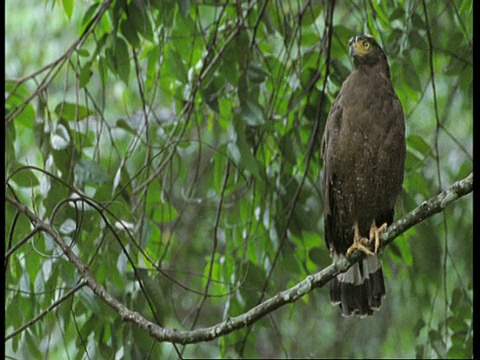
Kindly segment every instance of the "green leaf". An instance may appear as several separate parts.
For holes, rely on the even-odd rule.
[[[137,134],[127,122],[123,119],[118,119],[116,122],[116,127],[117,127],[124,130],[129,133],[136,136]]]
[[[130,61],[128,47],[126,42],[123,38],[116,36],[112,41],[112,45],[105,49],[105,56],[106,62],[111,72],[120,78],[127,86],[129,85],[130,65]]]
[[[209,83],[205,86],[201,88],[202,97],[203,97],[206,103],[211,109],[217,113],[220,112],[218,100],[219,97],[224,85],[224,79],[219,76],[214,76]]]
[[[415,359],[423,359],[424,357],[424,345],[417,345],[415,348]]]
[[[424,37],[421,36],[417,30],[413,30],[413,29],[409,32],[408,37],[409,41],[413,48],[414,47],[419,49],[423,49],[421,50],[428,48],[425,40]]]
[[[404,34],[403,30],[397,29],[393,29],[391,33],[389,35],[386,42],[386,47],[385,49],[389,57],[393,57],[397,55],[399,52],[404,38]]]
[[[241,155],[238,147],[236,143],[232,142],[230,142],[229,144],[228,142],[227,148],[228,154],[235,164],[240,164],[241,160]]]
[[[456,316],[452,316],[448,318],[448,327],[455,333],[463,333],[465,336],[468,330],[468,327],[464,319],[460,318]]]
[[[33,170],[29,168],[23,167],[23,165],[19,163],[14,163],[16,164],[12,167],[15,169],[16,167],[17,169],[22,168],[16,172],[14,176],[11,178],[18,186],[31,188],[31,187],[39,185],[40,183]]]
[[[419,319],[413,329],[413,333],[417,339],[420,334],[420,332],[425,326],[426,325],[423,319]]]
[[[356,35],[356,32],[352,30],[353,29],[349,27],[344,25],[335,25],[333,28],[333,34],[334,32],[336,38],[340,39],[340,42],[344,44],[345,48],[347,48],[347,46],[349,39]]]
[[[458,31],[454,31],[453,33],[449,34],[446,49],[448,49],[449,54],[450,53],[455,54],[455,56],[457,56],[463,51],[458,51],[461,49],[465,47],[465,42],[466,40],[462,32]]]
[[[97,59],[97,57],[99,61],[104,58],[100,56],[101,57],[97,56],[101,53],[101,51],[107,43],[108,38],[109,40],[109,36],[108,34],[104,34],[98,39],[96,39],[96,45],[92,58]]]
[[[410,149],[413,149],[417,151],[421,154],[426,157],[432,155],[432,149],[428,143],[426,142],[424,138],[418,135],[414,134],[411,135],[407,137],[407,144]]]
[[[97,9],[100,5],[100,3],[94,3],[90,5],[90,6],[84,14],[82,20],[82,26],[86,26],[88,24],[95,14],[97,10]]]
[[[238,79],[237,88],[237,92],[240,103],[242,105],[246,103],[248,99],[249,95],[249,88],[248,83],[247,76],[245,72],[242,72],[239,77]]]
[[[35,115],[35,111],[33,107],[30,103],[25,104],[25,100],[30,96],[30,92],[22,85],[17,87],[11,83],[6,83],[5,88],[6,92],[5,109],[6,116],[8,116],[10,112],[17,111],[20,107],[22,110],[16,114],[15,121],[17,123],[19,123],[29,128],[33,128],[33,126]]]
[[[146,39],[152,41],[154,40],[152,26],[149,18],[145,9],[140,7],[141,5],[146,3],[136,1],[132,1],[128,6],[127,13],[128,11],[128,21],[138,34],[140,34]]]
[[[420,78],[416,70],[411,63],[409,59],[405,59],[402,66],[402,70],[405,83],[412,89],[416,91],[417,92],[421,92],[422,88],[421,87],[421,83]]]
[[[402,264],[402,257],[401,252],[397,244],[396,243],[392,243],[389,247],[389,254],[394,261],[399,264]]]
[[[92,61],[87,61],[82,67],[79,76],[79,88],[83,88],[87,85],[93,74],[92,70],[91,69],[92,65]]]
[[[118,24],[120,20],[125,14],[125,9],[127,4],[127,0],[117,0],[113,3],[113,7],[110,7],[111,14],[113,15],[113,22],[114,24]]]
[[[130,64],[130,60],[128,48],[127,43],[121,37],[117,37],[115,41],[114,53],[116,69],[117,70],[117,74],[122,81],[129,87]]]
[[[297,257],[292,249],[285,246],[282,250],[282,267],[284,267],[292,276],[295,274],[299,274],[300,270],[299,264],[298,262]]]
[[[265,80],[269,75],[269,74],[260,64],[256,63],[250,63],[247,69],[247,77],[250,82],[259,84],[264,82]]]
[[[289,133],[284,136],[281,138],[279,146],[283,156],[288,162],[294,165],[295,165],[297,160],[292,139],[292,133],[289,132]]]
[[[314,24],[317,19],[325,12],[326,8],[324,4],[316,3],[311,3],[308,8],[308,11],[305,12],[301,22],[302,26],[307,27],[315,27],[311,24]]]
[[[130,197],[132,190],[131,180],[127,170],[123,167],[119,167],[117,171],[114,178],[112,191],[120,191],[120,194],[125,201],[129,204],[130,202]],[[118,192],[115,196],[116,197],[118,196]]]
[[[402,257],[404,264],[411,267],[413,264],[413,257],[410,245],[406,242],[405,241],[400,244],[400,248],[402,253]]]
[[[70,19],[71,19],[73,12],[74,4],[74,0],[62,0],[63,6],[65,13],[68,17]]]
[[[333,83],[339,87],[342,85],[343,81],[347,78],[351,71],[338,59],[333,59],[331,64],[332,64],[334,71],[333,70],[330,77]]]
[[[423,160],[418,154],[417,152],[411,151],[407,147],[407,152],[405,164],[405,168],[406,172],[410,173],[410,170],[413,170],[418,168],[422,164]]]
[[[458,170],[457,177],[458,179],[462,179],[469,175],[472,172],[473,168],[472,170],[473,165],[471,160],[465,160],[461,165]]]
[[[99,304],[99,301],[97,297],[90,288],[86,287],[84,287],[77,292],[76,295],[87,309],[88,309],[96,316],[91,316],[95,319],[101,318],[104,314],[102,314],[102,310]],[[97,320],[94,321],[97,322]]]
[[[473,353],[467,352],[465,348],[459,345],[453,345],[448,349],[447,354],[447,358],[450,359],[463,359],[472,358]]]
[[[255,264],[251,261],[248,261],[247,268],[246,267],[247,274],[245,278],[245,283],[249,286],[256,287],[254,288],[260,289],[263,287],[266,279],[266,271]]]
[[[85,184],[90,184],[101,185],[109,180],[109,176],[107,172],[98,164],[94,161],[86,159],[81,158],[75,165],[74,170],[75,182],[81,186]]]
[[[237,53],[237,61],[240,67],[240,69],[244,70],[247,68],[250,58],[250,40],[247,32],[243,26],[238,35],[235,39],[235,45]]]
[[[245,104],[242,107],[240,115],[245,122],[251,126],[257,126],[265,124],[265,118],[263,112],[263,110],[259,104],[251,100],[247,100]]]
[[[170,222],[174,220],[178,217],[178,212],[175,208],[175,207],[165,201],[161,202],[157,202],[152,218],[153,221],[157,223],[166,223]]]
[[[395,20],[399,19],[403,19],[405,16],[405,10],[401,7],[396,7],[389,15],[389,21],[392,22]]]
[[[413,190],[416,194],[420,194],[424,196],[424,199],[428,197],[430,193],[430,189],[427,183],[425,178],[421,173],[417,172],[414,172],[409,175],[407,180],[405,182],[406,187],[411,190]]]
[[[471,72],[472,66],[472,51],[471,44],[466,43],[467,39],[464,38],[462,34],[454,33],[453,36],[453,41],[450,39],[447,46],[448,51],[451,55],[448,65],[443,69],[443,73],[447,75],[462,76],[467,76],[466,80],[462,79],[462,83],[466,81],[468,85],[472,84],[472,77],[467,75]]]
[[[88,50],[82,48],[78,48],[80,49],[77,49],[76,53],[81,57],[88,57],[90,54]]]
[[[301,38],[303,47],[309,47],[313,48],[321,41],[321,37],[319,33],[317,28],[313,27],[303,27],[302,25],[302,34]]]
[[[178,52],[174,49],[170,49],[172,50],[167,54],[169,54],[167,60],[169,64],[169,67],[172,71],[179,81],[185,84],[188,82],[188,73],[182,58]]]
[[[230,43],[225,50],[221,55],[219,69],[220,74],[231,84],[236,85],[239,81],[239,73],[237,59],[236,54],[237,56],[236,50],[233,43]]]
[[[178,211],[171,203],[166,200],[162,194],[162,190],[159,184],[156,183],[151,185],[148,189],[148,194],[146,202],[147,206],[147,212],[150,216],[153,221],[159,223],[166,223],[170,222],[174,220],[178,217]]]
[[[127,19],[128,20],[124,20],[121,22],[120,29],[122,34],[127,40],[131,45],[131,46],[135,48],[139,47],[140,43],[140,39],[139,38],[136,30],[132,23]]]
[[[436,351],[437,355],[441,357],[441,358],[445,358],[445,345],[441,334],[437,331],[433,329],[429,331],[428,335],[432,348]]]
[[[6,124],[5,129],[5,165],[8,166],[16,159],[15,153],[15,149],[14,145],[16,137],[15,124],[14,122],[10,122],[9,124]]]
[[[100,80],[103,86],[106,87],[108,84],[108,61],[106,57],[100,56],[98,60],[97,66]]]
[[[76,149],[75,144],[71,141],[72,139],[71,132],[67,122],[65,120],[61,120],[57,125],[54,132],[51,135],[50,143],[51,142],[52,151],[54,162],[57,168],[61,173],[62,179],[67,180],[71,184],[73,181],[72,172],[75,161],[80,158],[79,153]]]
[[[55,113],[58,117],[68,121],[77,120],[81,120],[95,113],[84,106],[68,102],[60,102],[55,108]]]
[[[309,250],[308,255],[311,261],[312,261],[318,266],[323,266],[321,267],[327,266],[331,263],[331,259],[328,253],[325,248],[319,247],[314,247]]]
[[[40,348],[38,345],[38,337],[37,335],[32,333],[32,328],[35,328],[33,327],[27,329],[24,333],[24,338],[27,349],[28,347],[29,355],[33,358],[42,358],[42,351],[41,353]]]
[[[241,296],[245,302],[245,308],[249,309],[250,308],[256,305],[257,299],[256,293],[259,293],[263,286],[266,279],[266,275],[265,270],[256,265],[252,261],[248,261],[243,268],[245,269],[245,273],[241,275],[244,280],[243,285],[240,289]]]
[[[185,19],[188,18],[189,14],[190,6],[190,0],[178,0],[178,3],[180,8],[181,14]]]
[[[253,175],[257,177],[260,176],[260,172],[259,165],[255,157],[253,156],[251,148],[247,142],[246,133],[247,130],[240,120],[238,119],[238,115],[235,115],[236,123],[235,127],[236,137],[236,146],[231,146],[229,143],[228,149],[230,154],[238,165],[247,170]]]
[[[459,305],[463,297],[463,293],[461,289],[457,287],[457,288],[454,289],[452,293],[450,307],[452,310],[457,308]]]
[[[425,23],[423,19],[418,13],[414,12],[411,15],[411,20],[413,27],[419,30],[423,30],[426,28]]]

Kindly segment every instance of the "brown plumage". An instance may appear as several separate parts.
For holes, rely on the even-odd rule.
[[[363,316],[370,315],[381,306],[381,300],[385,293],[383,273],[378,253],[380,232],[393,222],[395,200],[401,192],[406,152],[405,137],[405,122],[402,107],[391,82],[389,67],[385,53],[370,35],[361,35],[350,39],[350,53],[354,62],[354,69],[346,80],[333,104],[326,124],[322,146],[324,165],[324,212],[325,238],[334,260],[355,250],[363,251],[367,256],[344,273],[332,280],[330,294],[332,303],[339,305],[341,312],[344,316],[358,315]]]

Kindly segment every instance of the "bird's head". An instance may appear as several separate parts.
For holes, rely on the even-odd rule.
[[[385,66],[388,74],[388,65],[386,56],[383,50],[371,35],[364,34],[355,36],[349,40],[350,54],[353,58],[355,66],[359,66],[364,65],[374,66],[378,64],[383,67]]]
[[[354,37],[350,39],[348,43],[350,47],[350,55],[355,58],[359,58],[371,56],[379,47],[379,46],[371,35],[363,34]]]

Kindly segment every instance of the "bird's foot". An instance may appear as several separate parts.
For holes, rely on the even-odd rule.
[[[375,221],[373,221],[371,227],[370,226],[369,239],[370,237],[369,241],[370,245],[374,240],[374,250],[375,254],[377,254],[381,246],[381,241],[380,237],[382,233],[386,231],[387,227],[388,227],[386,222],[379,227],[376,226]]]
[[[347,256],[349,256],[355,251],[359,251],[363,252],[363,253],[368,256],[373,255],[375,254],[368,248],[371,242],[370,240],[364,237],[360,236],[357,222],[355,222],[354,227],[354,236],[353,243],[347,250]]]
[[[354,239],[354,243],[347,249],[347,255],[349,256],[355,251],[360,251],[364,253],[365,255],[369,256],[374,254],[368,247],[369,240],[363,237],[358,239]]]

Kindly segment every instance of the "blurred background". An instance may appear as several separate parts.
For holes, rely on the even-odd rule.
[[[473,109],[472,1],[299,1],[129,0],[107,1],[78,0],[10,1],[6,1],[5,74],[5,158],[6,192],[54,227],[102,286],[127,307],[166,327],[187,330],[211,326],[243,312],[332,263],[323,238],[321,137],[330,106],[353,65],[348,55],[348,39],[363,32],[373,35],[388,54],[393,84],[406,112],[408,152],[403,193],[397,204],[396,219],[472,172]],[[382,254],[387,295],[379,312],[365,319],[345,318],[330,304],[328,285],[271,313],[251,326],[210,342],[182,346],[158,342],[131,323],[125,322],[86,286],[67,294],[82,278],[49,235],[37,229],[18,208],[7,202],[5,220],[6,358],[350,358],[473,358],[472,291],[472,195],[468,195],[400,236]]]

